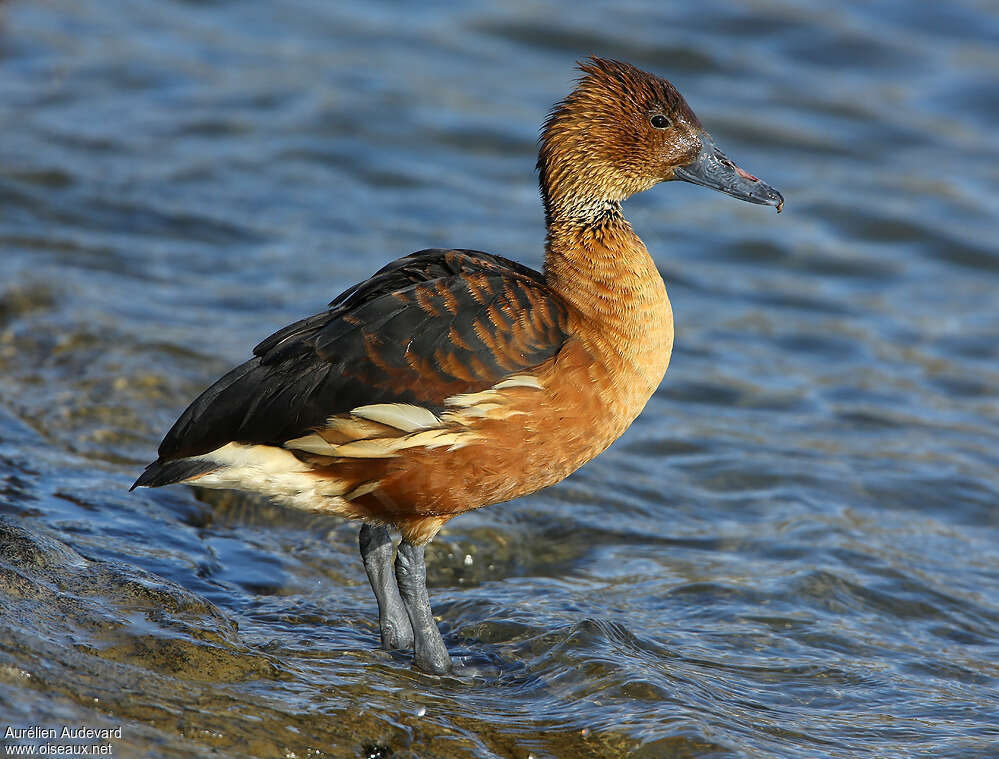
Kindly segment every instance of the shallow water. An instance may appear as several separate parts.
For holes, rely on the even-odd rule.
[[[983,757],[999,755],[999,251],[995,233],[999,207],[999,17],[992,2],[632,2],[607,8],[480,3],[431,5],[412,17],[402,4],[135,2],[108,5],[90,0],[9,1],[0,8],[0,732],[12,725],[122,727],[114,756],[409,757]],[[671,370],[641,419],[604,455],[555,489],[455,519],[427,551],[432,595],[448,645],[467,667],[462,678],[431,678],[378,649],[373,600],[356,553],[356,527],[237,496],[179,488],[126,493],[170,423],[196,393],[276,327],[322,308],[329,299],[391,258],[430,246],[482,248],[540,266],[543,220],[532,171],[538,123],[573,81],[572,61],[592,52],[628,60],[672,78],[728,154],[786,194],[783,215],[687,185],[667,185],[630,201],[625,209],[659,263],[672,297],[679,332]]]

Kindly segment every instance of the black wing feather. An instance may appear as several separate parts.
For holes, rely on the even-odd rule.
[[[505,375],[533,367],[554,356],[565,341],[567,326],[566,306],[548,289],[540,273],[500,257],[473,250],[424,250],[392,262],[368,280],[345,291],[330,303],[330,309],[280,329],[255,347],[253,358],[231,371],[202,393],[179,418],[159,447],[159,463],[204,454],[230,442],[279,445],[323,426],[329,417],[370,403],[417,403],[439,411],[444,398],[457,392],[473,392],[489,387]],[[497,357],[476,332],[475,322],[486,323],[488,305],[506,305],[512,311],[491,328],[500,341],[517,325],[544,321],[529,332],[526,348]],[[464,367],[476,366],[475,376],[459,376],[434,361],[434,356],[446,349]],[[523,319],[538,298],[547,306],[548,320]],[[454,345],[448,337],[454,330],[464,347]]]

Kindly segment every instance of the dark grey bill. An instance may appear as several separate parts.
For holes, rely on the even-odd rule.
[[[780,192],[735,165],[714,143],[707,134],[701,135],[702,148],[696,159],[688,165],[674,169],[675,178],[721,191],[732,196],[752,203],[775,206],[778,213],[782,210],[784,200]]]

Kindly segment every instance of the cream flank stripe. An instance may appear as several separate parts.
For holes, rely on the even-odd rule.
[[[354,458],[387,458],[397,456],[401,450],[417,447],[433,449],[446,446],[452,451],[480,438],[479,434],[467,428],[470,421],[476,418],[497,419],[526,412],[503,408],[507,399],[502,391],[513,388],[543,388],[537,378],[531,375],[513,375],[482,392],[452,396],[444,400],[446,411],[439,417],[425,407],[398,403],[366,405],[352,409],[347,417],[334,416],[327,421],[331,432],[347,433],[353,431],[357,438],[339,444],[330,442],[321,433],[314,433],[285,442],[283,447],[324,456]],[[359,429],[353,422],[356,418],[406,433],[400,436],[379,436],[378,431]]]
[[[444,400],[446,411],[439,417],[424,407],[408,404],[375,404],[354,408],[348,415],[331,417],[328,421],[329,429],[323,431],[330,437],[343,439],[342,443],[331,442],[317,432],[286,442],[283,448],[267,445],[248,445],[231,442],[209,453],[191,458],[219,465],[219,469],[189,479],[201,487],[250,489],[290,502],[299,508],[324,510],[335,505],[326,500],[332,498],[348,501],[377,488],[378,482],[362,483],[347,493],[348,484],[331,477],[315,478],[310,465],[297,457],[292,450],[330,457],[357,458],[389,458],[398,456],[400,451],[416,447],[456,449],[480,438],[472,427],[478,418],[500,419],[525,412],[505,407],[510,398],[504,391],[517,388],[542,389],[541,383],[532,375],[512,375],[483,392],[455,395]],[[393,430],[403,434],[392,435]]]

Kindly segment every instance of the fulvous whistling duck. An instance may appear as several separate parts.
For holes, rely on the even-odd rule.
[[[608,447],[636,418],[664,376],[673,346],[673,318],[664,283],[648,251],[622,214],[621,201],[660,182],[678,179],[709,187],[749,202],[782,208],[782,194],[735,165],[717,148],[679,92],[669,82],[622,62],[593,58],[580,65],[582,75],[575,90],[553,109],[542,129],[537,167],[548,232],[543,274],[493,254],[470,250],[427,249],[398,259],[334,299],[327,310],[281,329],[256,346],[253,358],[229,372],[199,396],[178,419],[133,487],[183,482],[205,487],[256,491],[290,506],[360,519],[359,551],[379,606],[382,645],[388,649],[414,649],[415,666],[430,673],[447,673],[452,663],[430,609],[423,549],[447,521],[462,512],[522,496],[558,482]]]

